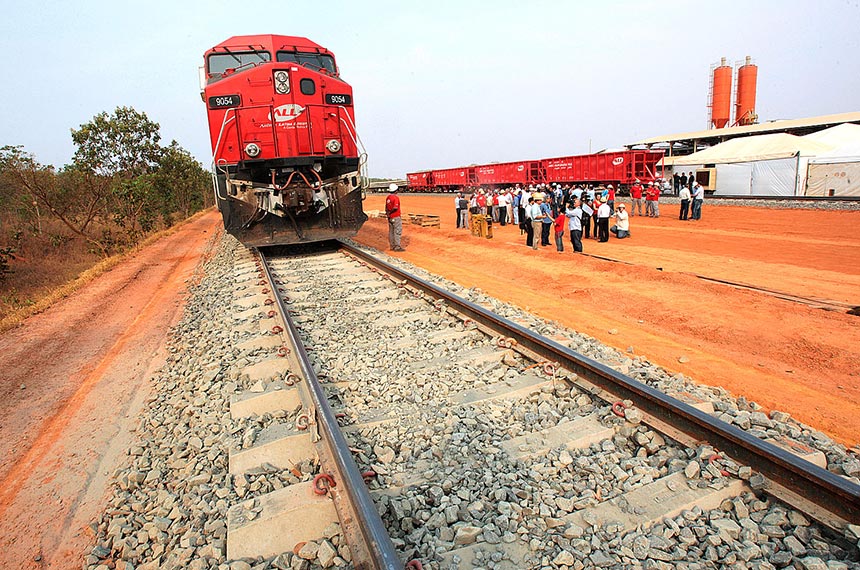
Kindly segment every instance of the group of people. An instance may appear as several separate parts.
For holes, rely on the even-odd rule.
[[[554,234],[557,251],[564,251],[564,234],[567,229],[574,252],[583,252],[583,239],[593,238],[600,242],[607,242],[611,233],[618,239],[630,238],[630,217],[641,216],[660,217],[659,203],[662,187],[653,181],[643,185],[637,178],[630,189],[631,205],[629,214],[624,203],[616,205],[616,190],[612,184],[584,187],[580,185],[540,184],[524,188],[520,185],[504,189],[486,190],[482,188],[473,189],[468,199],[461,191],[454,199],[457,228],[469,228],[469,214],[480,214],[503,226],[512,223],[520,227],[521,235],[526,234],[526,246],[534,248],[550,245],[550,235]],[[700,220],[705,189],[691,176],[680,177],[688,185],[679,187],[681,201],[679,220]],[[393,251],[403,251],[400,242],[402,226],[397,186],[392,183],[386,205],[386,215],[389,221],[389,241]],[[646,213],[641,210],[644,200]]]
[[[485,215],[500,225],[512,223],[520,226],[522,234],[526,234],[526,245],[533,248],[550,245],[550,237],[554,232],[557,251],[563,251],[563,236],[566,227],[575,252],[582,252],[582,240],[592,238],[605,243],[613,233],[619,239],[630,237],[629,218],[639,216],[660,217],[659,201],[663,187],[657,182],[642,183],[637,178],[630,189],[631,205],[629,214],[624,204],[616,205],[616,190],[612,184],[584,187],[580,185],[540,184],[524,188],[520,185],[511,188],[488,190],[481,188],[474,189],[468,199],[461,192],[454,198],[458,228],[468,228],[469,213]],[[691,176],[686,201],[682,192],[679,219],[688,219],[688,212],[692,205],[692,219],[700,219],[704,190]],[[610,228],[610,221],[614,218],[614,223]]]
[[[526,235],[526,245],[533,248],[550,245],[550,236],[554,235],[557,251],[564,252],[564,234],[567,229],[574,252],[583,252],[582,240],[592,238],[604,242],[609,240],[610,232],[620,239],[630,237],[629,218],[624,203],[615,208],[616,191],[613,185],[587,187],[553,184],[540,184],[526,189],[520,186],[498,190],[475,189],[468,200],[461,192],[455,198],[457,227],[468,228],[468,213],[485,215],[494,222],[505,225],[510,221],[520,227],[521,233]],[[610,218],[615,218],[615,224],[610,227]]]

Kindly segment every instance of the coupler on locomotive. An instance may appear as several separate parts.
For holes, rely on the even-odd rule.
[[[368,217],[363,213],[361,180],[357,171],[347,173],[324,179],[314,169],[270,169],[270,178],[267,184],[230,174],[227,168],[217,169],[215,176],[216,196],[226,231],[250,247],[303,243],[354,236]]]

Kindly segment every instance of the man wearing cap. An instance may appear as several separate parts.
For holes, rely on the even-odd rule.
[[[392,182],[389,186],[389,193],[386,199],[385,206],[386,215],[388,219],[389,227],[389,241],[390,249],[394,251],[405,251],[401,246],[402,222],[399,196],[397,195],[398,185]]]
[[[609,230],[619,239],[630,237],[629,228],[629,222],[628,215],[626,211],[626,205],[622,203],[618,205],[618,210],[613,215],[616,219],[616,224]]]
[[[497,197],[497,220],[501,226],[505,226],[507,222],[508,202],[508,197],[506,191],[500,191]]]
[[[483,189],[479,189],[477,194],[477,199],[478,213],[482,215],[487,215],[487,197]]]
[[[652,181],[645,190],[646,212],[646,216],[650,217],[654,217],[654,210],[655,189]]]
[[[610,208],[608,206],[606,197],[601,197],[600,201],[600,205],[597,211],[597,238],[599,242],[607,242],[609,239],[609,218],[611,214]]]
[[[637,205],[639,215],[642,216],[642,194],[643,190],[639,179],[635,179],[635,181],[631,188],[630,192],[632,201],[630,215],[632,217],[636,215]]]

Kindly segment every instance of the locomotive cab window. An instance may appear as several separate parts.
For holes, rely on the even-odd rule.
[[[316,71],[325,71],[336,76],[337,72],[334,60],[330,55],[279,51],[276,55],[277,62],[295,63],[312,69]]]
[[[315,84],[313,79],[307,78],[303,78],[300,82],[300,89],[302,94],[307,95],[314,95],[316,90]]]
[[[210,55],[208,59],[208,70],[210,83],[222,78],[225,75],[248,69],[257,65],[271,61],[271,54],[266,51],[257,51],[235,52],[230,51],[225,53],[215,53]]]

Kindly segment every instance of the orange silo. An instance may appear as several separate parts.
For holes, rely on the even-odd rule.
[[[726,58],[722,58],[720,65],[713,70],[712,85],[711,116],[711,122],[715,128],[722,128],[726,126],[730,120],[731,104],[732,68],[726,64]]]
[[[754,124],[757,120],[757,116],[755,112],[756,90],[757,84],[757,66],[751,62],[750,56],[747,56],[743,65],[738,68],[737,73],[735,120],[735,124],[740,125],[747,125]]]

